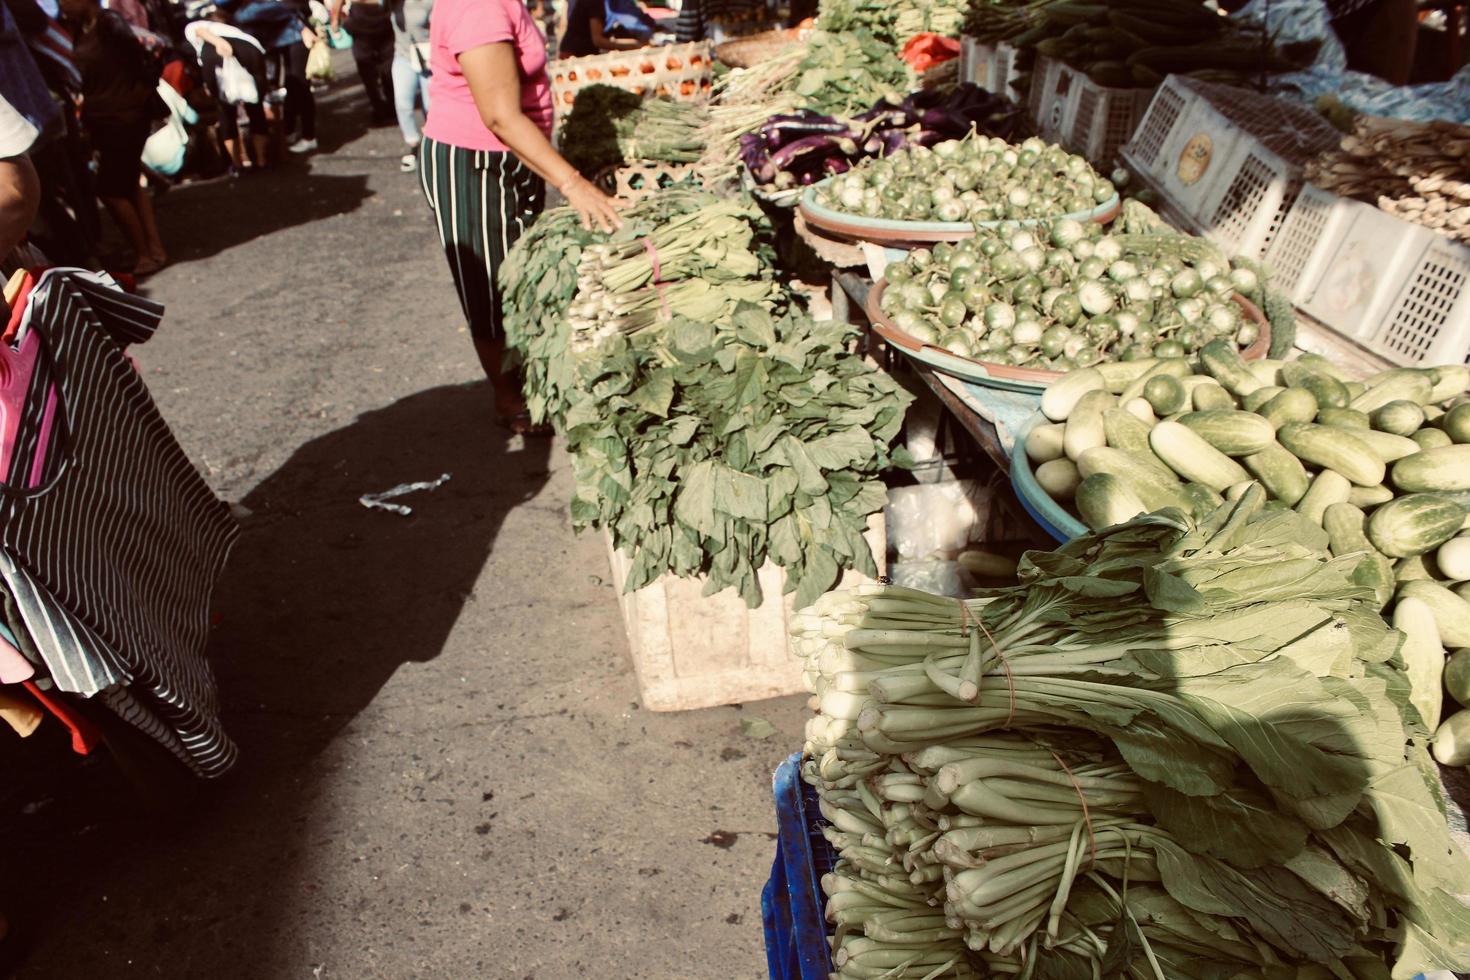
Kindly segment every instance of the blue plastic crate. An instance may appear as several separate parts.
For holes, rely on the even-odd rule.
[[[826,980],[832,970],[828,935],[820,880],[835,864],[835,854],[823,835],[817,792],[800,778],[801,753],[794,754],[779,766],[772,781],[778,822],[777,848],[770,877],[764,889],[761,902],[770,980]]]

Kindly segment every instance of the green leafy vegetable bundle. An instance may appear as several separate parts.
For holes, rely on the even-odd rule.
[[[684,577],[708,575],[707,596],[733,586],[751,607],[763,600],[756,573],[768,560],[785,567],[787,588],[803,606],[833,587],[842,569],[855,568],[871,576],[876,571],[863,533],[869,516],[883,506],[886,492],[878,474],[896,462],[888,444],[897,434],[910,396],[884,373],[847,351],[855,333],[849,325],[790,316],[779,319],[757,306],[743,303],[733,316],[715,323],[681,319],[659,330],[616,336],[577,363],[577,385],[586,394],[566,412],[566,433],[578,484],[570,509],[575,527],[603,527],[633,560],[626,587],[634,591],[667,572]]]
[[[652,196],[623,212],[624,228],[612,236],[583,229],[575,212],[566,207],[545,212],[511,249],[500,271],[507,341],[524,369],[527,404],[536,421],[551,421],[560,429],[568,404],[578,389],[573,355],[573,333],[594,331],[602,310],[579,318],[571,313],[584,284],[615,306],[611,332],[638,328],[679,316],[730,313],[739,299],[770,301],[773,294],[766,272],[774,257],[767,240],[771,232],[760,210],[747,197],[732,202],[701,191],[672,188]],[[593,247],[598,249],[587,262],[612,276],[606,284],[588,281],[583,259]],[[737,256],[724,237],[735,234],[745,251]],[[750,271],[753,256],[760,276],[746,282],[738,277]],[[653,267],[653,254],[661,257],[656,276]]]
[[[1327,533],[1296,513],[1263,509],[1265,494],[1255,487],[1200,521],[1167,509],[1022,559],[1019,585],[963,602],[881,585],[828,594],[800,620],[795,641],[822,712],[809,723],[807,778],[820,788],[828,836],[842,859],[825,881],[838,977],[884,977],[1185,978],[1409,978],[1425,970],[1470,968],[1470,912],[1456,896],[1470,893],[1470,868],[1451,840],[1423,721],[1410,699],[1400,634],[1384,625],[1370,592],[1352,581],[1359,556],[1329,557]]]
[[[564,156],[582,173],[590,179],[606,168],[638,160],[678,163],[696,161],[706,147],[701,132],[708,122],[708,111],[700,105],[660,98],[646,100],[633,93],[607,85],[590,85],[579,93],[573,108],[562,125],[560,143]]]
[[[818,9],[817,25],[822,30],[839,32],[862,28],[892,48],[901,49],[905,43],[919,33],[931,32],[945,36],[958,36],[966,17],[968,0],[906,0],[896,3],[891,0],[822,0]]]
[[[848,116],[865,111],[880,99],[887,98],[896,105],[913,86],[911,70],[898,56],[893,46],[876,38],[865,29],[858,28],[838,33],[819,31],[812,33],[801,61],[773,90],[773,94],[791,94],[799,105],[828,115]]]

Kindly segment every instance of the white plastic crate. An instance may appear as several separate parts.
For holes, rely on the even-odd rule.
[[[1346,336],[1373,349],[1372,340],[1388,318],[1395,301],[1436,235],[1427,229],[1403,221],[1365,203],[1351,210],[1351,221],[1324,264],[1322,272],[1299,304],[1304,312]]]
[[[1152,93],[1149,89],[1127,88],[1110,88],[1099,85],[1082,72],[1054,59],[1038,57],[1033,75],[1032,114],[1043,137],[1087,158],[1091,162],[1104,168],[1111,166],[1120,148],[1130,139],[1149,106]]]
[[[1245,90],[1170,76],[1153,98],[1132,137],[1120,153],[1126,165],[1161,194],[1166,209],[1231,252],[1257,258],[1264,256],[1283,225],[1302,187],[1301,166],[1308,159],[1337,145],[1340,135],[1310,110]]]
[[[668,574],[630,595],[623,591],[632,560],[611,547],[611,535],[605,535],[616,594],[620,605],[643,708],[656,711],[689,710],[781,696],[804,691],[801,662],[790,652],[788,624],[795,611],[792,595],[783,595],[785,571],[774,563],[767,562],[756,574],[765,599],[759,607],[750,610],[736,592],[728,589],[706,599],[702,594],[704,579],[683,579]],[[886,537],[883,513],[871,517],[865,536],[880,572],[885,569]],[[868,580],[851,569],[843,574],[839,585],[846,588]]]
[[[1408,365],[1425,364],[1470,363],[1470,276],[1470,249],[1432,232],[1427,246],[1413,266],[1387,313],[1364,343],[1370,348],[1398,363]]]
[[[990,68],[990,61],[994,53],[994,46],[981,42],[974,38],[966,36],[961,39],[959,74],[960,83],[970,83],[983,87],[988,87]]]
[[[990,62],[990,70],[984,87],[992,92],[1009,98],[1014,97],[1010,86],[1020,73],[1017,66],[1019,52],[1012,45],[1002,42],[996,45],[994,55]]]
[[[1312,289],[1323,275],[1342,238],[1350,227],[1357,209],[1369,206],[1307,184],[1302,188],[1266,252],[1265,261],[1272,273],[1274,286],[1288,295],[1299,306],[1309,297]]]

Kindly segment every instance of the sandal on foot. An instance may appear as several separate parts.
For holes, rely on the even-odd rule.
[[[529,411],[523,410],[518,412],[500,415],[498,419],[500,425],[514,435],[539,438],[548,438],[554,435],[554,429],[549,424],[543,423],[539,424],[533,423]]]

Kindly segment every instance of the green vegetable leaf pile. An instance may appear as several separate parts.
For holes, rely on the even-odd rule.
[[[829,593],[801,618],[795,641],[822,712],[808,727],[809,778],[821,791],[830,838],[842,858],[827,885],[837,922],[836,977],[869,976],[842,964],[910,963],[892,977],[1029,975],[1034,977],[1407,979],[1430,969],[1470,969],[1470,863],[1451,839],[1422,720],[1410,701],[1398,633],[1382,622],[1372,593],[1352,581],[1357,556],[1331,558],[1322,529],[1295,512],[1264,509],[1265,493],[1256,486],[1198,521],[1169,509],[1075,539],[1053,553],[1030,552],[1019,565],[1020,585],[962,602],[880,585]],[[889,923],[929,915],[921,940]],[[866,909],[847,893],[883,895]]]
[[[570,509],[575,527],[603,527],[633,560],[626,587],[631,592],[667,573],[685,577],[708,576],[707,596],[734,587],[752,608],[764,599],[756,573],[768,560],[786,568],[787,588],[803,606],[831,588],[846,567],[877,574],[863,533],[870,515],[883,507],[885,492],[878,474],[896,463],[888,445],[897,434],[910,397],[887,375],[848,351],[855,334],[849,325],[791,316],[777,318],[757,305],[741,304],[732,317],[712,323],[680,318],[658,330],[612,337],[592,356],[578,357],[576,387],[584,394],[565,414],[566,433],[578,483]]]
[[[664,98],[645,99],[633,93],[609,85],[595,84],[581,90],[571,111],[563,122],[559,141],[563,154],[576,169],[590,179],[606,168],[619,166],[632,161],[693,162],[699,158],[706,145],[702,132],[709,120],[708,109],[697,104]]]
[[[908,40],[920,33],[931,32],[945,36],[959,37],[968,9],[968,0],[904,0],[900,3],[889,0],[822,0],[818,8],[817,27],[822,30],[837,32],[864,29],[892,48],[901,49]]]
[[[867,30],[859,27],[837,33],[818,30],[810,36],[806,53],[794,70],[773,91],[792,94],[800,105],[827,115],[847,116],[866,111],[879,99],[888,98],[896,105],[913,86],[911,70],[898,56],[893,45],[876,38]]]
[[[527,404],[535,421],[550,421],[559,428],[577,386],[572,348],[575,333],[597,332],[605,315],[613,331],[642,328],[684,314],[727,315],[739,300],[777,301],[768,271],[774,260],[769,223],[749,197],[734,203],[697,190],[674,188],[661,191],[621,213],[625,227],[613,235],[584,229],[575,211],[565,206],[546,212],[513,246],[499,272],[507,342],[523,371]],[[597,305],[578,314],[573,305],[593,298],[590,293],[607,293],[609,284],[617,288],[617,321]],[[718,273],[721,262],[755,276],[747,281]],[[657,285],[652,281],[654,254],[669,258],[667,269],[661,260]],[[611,249],[620,258],[616,271],[605,261]],[[596,249],[596,273],[582,260]],[[602,273],[614,273],[605,284]]]

